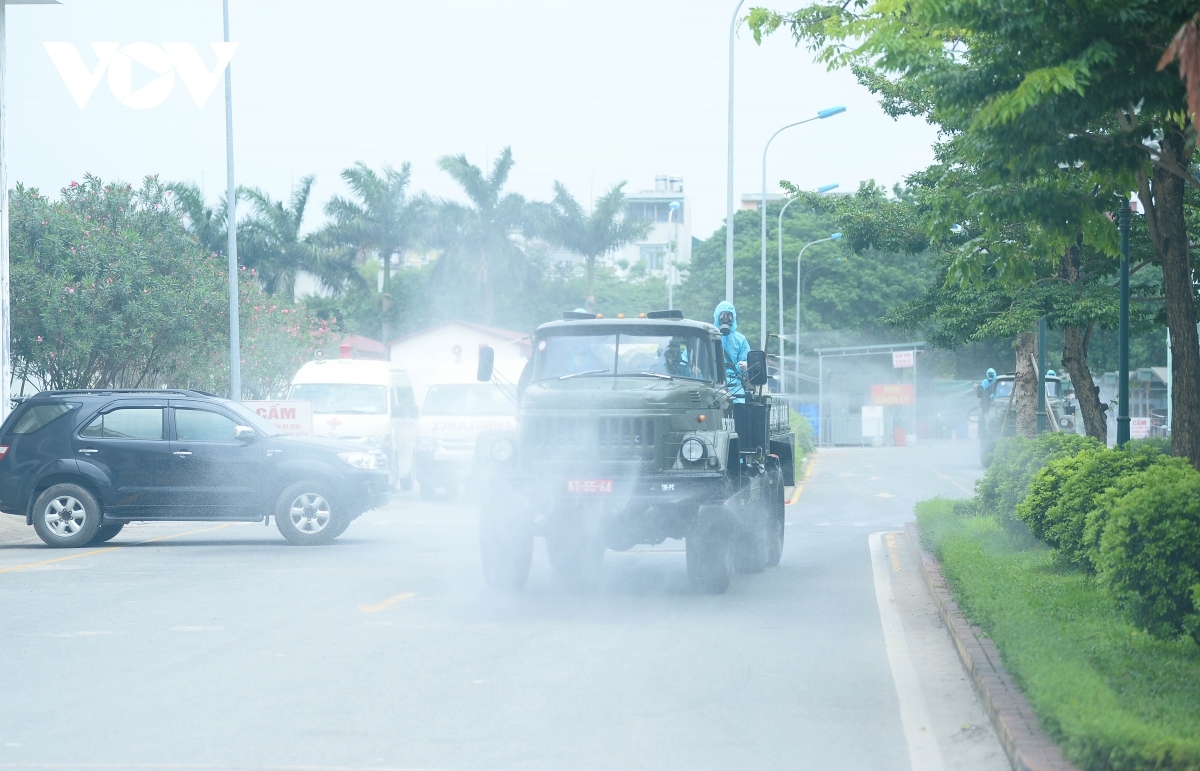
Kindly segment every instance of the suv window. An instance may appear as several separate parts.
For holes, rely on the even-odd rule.
[[[236,442],[235,431],[237,423],[221,414],[204,410],[175,408],[176,439],[183,441]]]
[[[112,438],[146,440],[163,440],[163,409],[158,407],[130,407],[116,409],[96,417],[81,431],[80,436],[87,438]]]
[[[60,417],[79,408],[80,403],[53,403],[34,405],[27,410],[18,419],[12,433],[17,435],[33,433]]]

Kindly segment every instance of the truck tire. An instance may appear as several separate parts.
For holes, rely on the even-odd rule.
[[[116,537],[122,530],[126,523],[122,522],[109,522],[101,525],[89,543],[94,545],[107,542]]]
[[[981,436],[979,441],[980,445],[980,462],[983,468],[988,468],[990,464],[992,455],[995,445],[995,440]]]
[[[274,512],[278,531],[290,542],[299,545],[321,545],[329,543],[341,533],[347,516],[331,503],[336,499],[323,482],[298,482],[286,488],[278,498]]]
[[[768,537],[768,552],[767,567],[776,567],[780,562],[784,545],[786,529],[785,506],[785,495],[783,475],[782,469],[777,466],[768,468],[768,481],[767,498],[770,505],[770,531]]]
[[[59,483],[51,486],[40,494],[33,505],[33,525],[38,536],[49,546],[60,548],[75,548],[85,546],[92,541],[100,527],[101,510],[98,501],[85,487],[70,483]]]
[[[508,592],[516,592],[522,589],[527,581],[531,566],[534,540],[532,521],[524,506],[514,502],[511,496],[495,498],[481,505],[479,535],[481,561],[486,582],[493,589]]]
[[[685,539],[688,580],[694,588],[702,593],[721,594],[728,589],[733,568],[732,542],[728,514],[723,504],[707,504],[700,507],[696,523]]]

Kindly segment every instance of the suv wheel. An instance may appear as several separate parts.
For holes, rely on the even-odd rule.
[[[126,523],[124,522],[116,522],[114,523],[107,523],[100,526],[91,540],[90,544],[97,544],[109,541],[117,536],[122,530]]]
[[[70,483],[61,483],[49,487],[36,499],[33,509],[33,523],[37,535],[49,546],[63,548],[73,548],[85,546],[92,541],[100,527],[100,507],[96,499],[85,487]]]
[[[342,525],[344,517],[331,504],[331,496],[323,483],[299,482],[286,488],[277,501],[275,512],[277,528],[288,541],[301,545],[315,545],[329,543],[345,529]]]
[[[729,585],[733,566],[732,546],[728,524],[728,515],[723,504],[709,504],[700,507],[696,523],[686,538],[686,558],[689,581],[700,592],[715,594],[725,593]]]

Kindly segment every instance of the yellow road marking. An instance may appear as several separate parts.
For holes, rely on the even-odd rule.
[[[943,472],[937,469],[934,469],[935,473],[940,476],[949,481],[961,490],[968,493],[972,493],[973,491]]]
[[[894,572],[902,572],[902,567],[899,561],[895,539],[896,533],[890,532],[885,536],[891,564]]]
[[[228,527],[235,523],[226,523],[215,527],[162,536],[131,544],[113,546],[46,560],[18,565],[0,569],[0,574],[18,571],[93,555],[175,538],[201,533],[210,532]]]
[[[404,592],[388,598],[376,604],[359,604],[358,609],[363,613],[376,613],[387,609],[399,603],[416,595],[416,592]]]
[[[792,505],[796,504],[812,471],[815,464],[815,457],[809,460],[802,480],[795,488],[794,493],[787,505]]]

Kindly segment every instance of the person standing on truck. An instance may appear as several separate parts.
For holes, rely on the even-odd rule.
[[[982,413],[986,415],[990,410],[991,403],[995,396],[997,374],[994,368],[989,368],[986,373],[985,377],[977,387],[976,393],[979,400]]]
[[[731,302],[721,301],[714,310],[714,324],[720,330],[722,337],[722,345],[725,357],[726,381],[731,393],[739,400],[744,400],[745,392],[740,373],[745,371],[750,346],[746,337],[737,331],[736,309]]]

